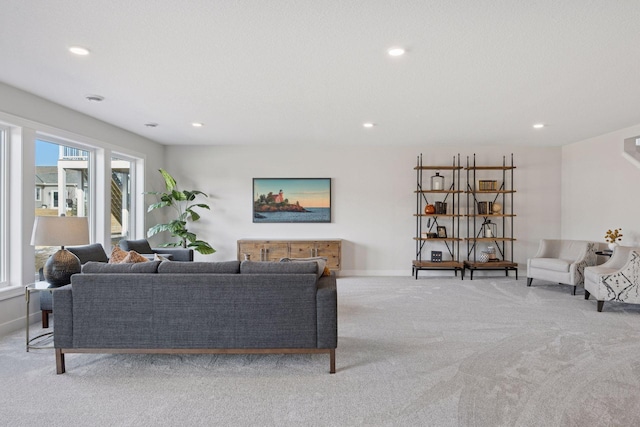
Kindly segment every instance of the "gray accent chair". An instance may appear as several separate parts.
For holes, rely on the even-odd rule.
[[[122,250],[127,251],[133,250],[143,255],[154,254],[162,255],[167,254],[172,256],[171,261],[193,262],[194,258],[194,253],[193,249],[187,248],[152,248],[146,239],[132,240],[123,239],[119,241],[119,246]]]
[[[572,295],[576,295],[576,287],[584,285],[584,267],[596,265],[597,258],[596,253],[598,244],[594,242],[573,240],[541,239],[537,255],[527,260],[527,286],[531,286],[533,279],[548,281],[572,286]]]
[[[75,255],[79,258],[81,264],[83,265],[90,261],[108,263],[108,258],[101,243],[96,243],[94,244],[72,247],[66,247],[67,250]],[[49,316],[53,310],[52,294],[48,292],[40,292],[40,307],[42,314],[42,328],[49,328]],[[44,276],[40,270],[40,280],[44,280]]]
[[[585,300],[593,295],[597,301],[597,311],[601,313],[605,301],[621,302],[635,304],[640,304],[640,247],[617,246],[614,251],[610,259],[605,263],[598,266],[587,267],[585,270]]]

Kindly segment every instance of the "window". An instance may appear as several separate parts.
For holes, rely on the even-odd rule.
[[[135,221],[132,208],[132,186],[136,183],[132,178],[132,170],[133,162],[119,156],[112,156],[111,161],[111,200],[110,204],[111,216],[111,239],[112,245],[117,244],[122,238],[132,239],[135,237],[132,231]]]
[[[35,150],[36,174],[35,178],[36,188],[36,216],[89,216],[89,206],[90,152],[81,148],[60,144],[56,142],[38,139],[36,143]],[[36,275],[51,254],[59,249],[58,247],[36,247],[35,271]],[[38,201],[38,192],[41,196]]]
[[[8,239],[6,223],[7,217],[7,160],[7,156],[6,149],[8,144],[7,140],[9,132],[7,128],[0,127],[0,288],[7,285],[7,267],[6,248],[8,247],[7,240]]]

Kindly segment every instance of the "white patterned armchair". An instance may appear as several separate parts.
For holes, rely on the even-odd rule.
[[[595,267],[589,267],[585,269],[585,299],[589,299],[590,295],[593,295],[597,301],[597,311],[601,313],[605,301],[612,301],[636,304],[640,304],[640,248],[636,247],[618,246],[614,251],[611,258],[603,264]]]
[[[549,281],[572,286],[572,294],[576,295],[576,287],[584,285],[584,267],[596,265],[597,255],[596,257],[597,244],[593,242],[572,240],[563,240],[541,239],[538,253],[532,258],[528,259],[527,264],[527,286],[531,286],[533,279]]]

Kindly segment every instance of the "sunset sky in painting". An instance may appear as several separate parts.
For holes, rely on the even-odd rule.
[[[298,201],[302,207],[313,207],[326,208],[330,207],[330,179],[266,179],[260,178],[254,180],[254,201],[262,194],[266,195],[270,192],[277,195],[281,189],[284,194],[284,198],[288,200],[290,204],[294,204]]]

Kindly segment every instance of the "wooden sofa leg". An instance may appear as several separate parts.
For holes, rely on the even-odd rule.
[[[49,315],[51,312],[51,310],[43,310],[41,311],[42,315],[42,328],[49,328]]]
[[[527,286],[530,287],[532,283],[533,278],[532,280],[532,278],[527,278]]]
[[[587,300],[589,300],[590,294],[590,292],[585,289],[584,299]]]
[[[58,348],[55,349],[56,355],[56,373],[58,374],[62,374],[66,372],[65,366],[65,362],[64,353],[62,353],[62,349]]]
[[[335,357],[335,349],[330,349],[330,374],[334,374],[336,372]]]
[[[602,312],[603,307],[604,303],[604,301],[597,301],[597,310],[598,312]]]

